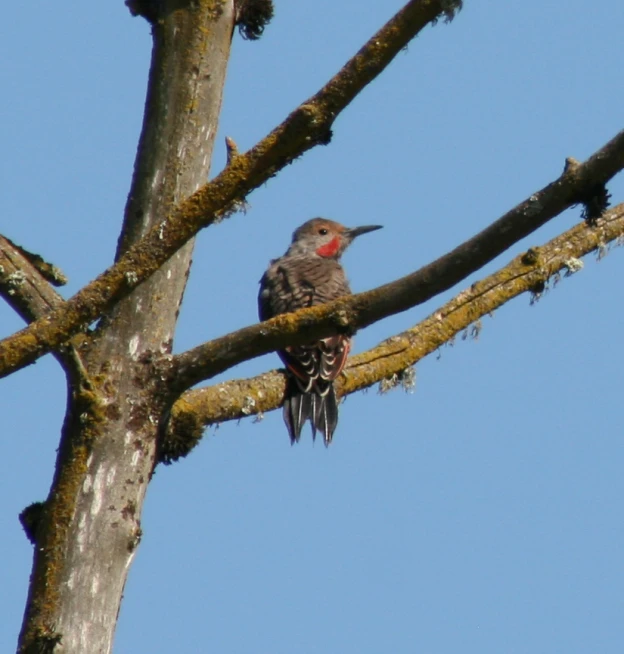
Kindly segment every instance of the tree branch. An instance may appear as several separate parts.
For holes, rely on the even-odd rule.
[[[480,319],[515,297],[528,291],[540,296],[551,280],[555,286],[564,271],[564,277],[582,268],[580,258],[596,250],[602,255],[607,244],[624,238],[624,202],[604,214],[595,228],[581,223],[538,248],[532,248],[495,273],[472,285],[417,325],[384,341],[374,348],[351,358],[337,384],[339,395],[344,396],[382,382],[382,391],[401,384],[409,387],[412,376],[408,371],[416,363],[472,325],[475,336],[480,331]],[[188,391],[175,404],[161,453],[161,460],[169,462],[187,454],[201,438],[204,429],[209,425],[259,414],[278,408],[282,403],[286,385],[286,375],[280,370],[274,370],[249,379],[234,380],[209,387]]]
[[[128,571],[141,538],[141,516],[145,496],[156,459],[156,435],[169,396],[151,373],[150,352],[167,352],[176,322],[190,263],[191,245],[190,241],[162,269],[104,317],[83,356],[85,377],[70,381],[67,405],[50,492],[32,533],[36,541],[28,597],[18,644],[21,653],[51,652],[62,638],[61,650],[74,653],[110,652],[117,618]],[[152,55],[143,123],[118,250],[121,258],[178,203],[203,185],[208,175],[234,27],[234,0],[199,2],[163,0],[151,3],[154,14]],[[134,290],[138,280],[128,268],[124,284]]]
[[[65,279],[52,264],[46,264],[41,257],[28,252],[4,236],[0,235],[0,294],[13,309],[28,323],[63,305],[64,299],[50,286],[51,280],[50,275],[46,276],[45,270],[58,272],[52,277],[60,281]],[[45,266],[42,271],[41,261]]]
[[[64,305],[64,300],[50,285],[62,285],[67,281],[63,273],[55,266],[45,261],[41,256],[31,253],[0,234],[0,294],[25,322],[29,323]],[[86,345],[86,336],[76,336],[71,342],[70,346],[53,354],[71,380],[72,379],[88,383],[79,351]]]
[[[177,251],[201,229],[222,219],[234,212],[247,195],[309,149],[328,142],[331,136],[331,126],[338,115],[368,83],[377,77],[414,36],[428,24],[443,16],[449,20],[462,4],[457,0],[412,0],[369,40],[363,48],[314,96],[301,105],[279,126],[249,151],[233,158],[223,171],[211,182],[195,193],[124,253],[117,263],[86,286],[60,308],[21,331],[0,342],[0,378],[22,368],[61,344],[132,292],[135,287],[153,274]]]
[[[303,344],[336,332],[352,332],[385,318],[421,304],[453,286],[502,253],[511,246],[575,203],[591,187],[604,183],[624,166],[624,132],[621,132],[585,162],[581,164],[568,160],[565,170],[559,178],[518,205],[484,230],[448,253],[410,275],[367,292],[354,295],[323,305],[276,317],[268,321],[242,329],[199,346],[174,358],[172,362],[172,385],[176,392],[183,392],[192,386],[244,361],[290,345]]]

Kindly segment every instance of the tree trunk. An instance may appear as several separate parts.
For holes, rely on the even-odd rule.
[[[54,478],[48,498],[32,526],[35,551],[29,594],[19,644],[21,652],[110,653],[126,575],[141,537],[140,518],[147,486],[156,460],[157,434],[169,411],[171,400],[164,382],[155,372],[155,362],[168,356],[192,257],[192,242],[187,244],[159,271],[124,300],[90,332],[73,340],[81,362],[68,372],[68,402]],[[155,4],[159,15],[153,18],[153,50],[143,129],[137,154],[134,175],[117,252],[118,257],[169,212],[172,207],[207,182],[235,18],[233,0],[190,3],[168,0]]]

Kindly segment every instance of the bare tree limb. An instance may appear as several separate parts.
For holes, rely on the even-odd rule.
[[[31,254],[7,238],[0,235],[0,294],[13,309],[28,323],[63,305],[64,300],[50,285],[51,281],[36,263],[38,260],[44,263],[42,258]],[[59,270],[50,264],[46,264],[46,269]],[[58,274],[54,278],[59,279]]]
[[[565,170],[559,178],[518,205],[484,230],[448,253],[410,275],[372,290],[291,314],[284,314],[262,323],[242,329],[211,341],[175,357],[172,362],[172,383],[176,391],[180,392],[241,362],[293,344],[303,344],[336,332],[351,332],[420,304],[453,286],[576,202],[587,189],[605,181],[624,167],[624,132],[621,132],[585,162],[581,164],[568,160]]]
[[[112,306],[131,293],[134,288],[152,275],[191,238],[201,229],[234,212],[247,195],[309,149],[327,143],[331,137],[331,126],[338,115],[368,83],[375,79],[420,30],[441,17],[451,18],[462,4],[459,0],[412,0],[369,40],[361,50],[314,96],[301,105],[280,125],[249,151],[232,158],[229,164],[212,182],[201,188],[123,254],[117,262],[80,291],[63,306],[23,330],[0,342],[0,377],[26,366],[67,340],[75,333],[101,316]]]
[[[624,238],[624,202],[604,214],[595,228],[581,223],[538,248],[533,248],[512,260],[508,265],[465,290],[417,325],[384,341],[377,346],[350,359],[344,374],[338,379],[338,394],[344,396],[383,381],[385,390],[410,380],[410,375],[405,375],[406,370],[472,325],[477,335],[480,319],[515,297],[526,292],[541,294],[551,279],[556,284],[562,276],[574,273],[583,266],[580,258],[595,250],[601,254],[608,244]],[[168,462],[186,454],[201,438],[204,428],[212,424],[238,419],[274,410],[281,405],[286,386],[286,375],[280,370],[274,370],[248,379],[233,380],[205,388],[188,391],[175,403],[165,440],[161,450],[161,460]]]
[[[68,384],[68,400],[51,488],[45,504],[22,515],[35,545],[28,597],[19,642],[20,653],[51,651],[62,641],[59,648],[72,653],[110,652],[117,618],[128,571],[141,538],[141,518],[144,499],[156,459],[156,443],[160,420],[170,404],[167,391],[152,374],[149,357],[152,352],[168,352],[190,265],[192,242],[188,242],[154,275],[139,288],[130,268],[124,283],[136,291],[104,316],[82,354],[84,375]],[[153,46],[144,118],[117,254],[122,257],[174,207],[203,185],[208,175],[234,27],[234,0],[199,2],[160,1],[151,3],[155,20],[152,26]]]
[[[44,261],[42,257],[26,250],[0,234],[0,294],[25,322],[29,323],[64,305],[64,299],[52,288],[51,284],[60,285],[66,283],[65,275],[55,266]],[[80,354],[88,339],[85,335],[75,335],[71,340],[70,345],[54,353],[54,355],[70,379],[88,384]]]

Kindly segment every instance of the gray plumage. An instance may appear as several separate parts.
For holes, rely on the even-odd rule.
[[[261,280],[258,302],[260,320],[266,320],[280,314],[329,302],[350,293],[349,285],[339,259],[344,251],[356,236],[379,228],[379,225],[349,229],[328,219],[316,218],[306,222],[295,231],[291,244],[285,255],[272,261]],[[344,335],[335,335],[304,346],[293,346],[278,352],[290,374],[283,410],[284,419],[293,443],[299,440],[302,428],[307,420],[311,422],[314,439],[317,430],[322,433],[326,446],[331,442],[338,418],[338,404],[333,383],[344,367],[350,348],[350,339]]]

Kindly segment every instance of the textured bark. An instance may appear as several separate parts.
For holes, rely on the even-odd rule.
[[[67,283],[64,274],[53,265],[46,262],[39,256],[29,252],[9,239],[0,235],[0,296],[27,322],[33,321],[62,306],[64,302],[63,298],[52,288],[52,284],[58,286]],[[81,374],[82,365],[77,349],[85,344],[86,334],[76,334],[65,347],[53,353],[69,378],[76,380]]]
[[[331,138],[331,127],[337,117],[368,84],[381,74],[398,53],[426,26],[442,17],[450,19],[462,4],[459,0],[411,0],[367,42],[328,83],[291,113],[282,123],[246,153],[232,156],[228,166],[210,183],[205,185],[169,214],[164,214],[156,225],[112,267],[82,289],[59,310],[19,332],[0,341],[0,377],[8,375],[61,345],[86,324],[90,324],[129,293],[134,285],[149,278],[173,255],[202,228],[215,223],[238,209],[248,193],[257,188],[298,157],[315,146],[327,144]],[[216,14],[223,10],[223,0],[199,3],[199,10]],[[171,2],[172,8],[181,4]],[[192,104],[184,110],[192,110]]]
[[[110,652],[126,576],[142,534],[140,520],[145,493],[156,462],[165,459],[159,440],[175,399],[192,384],[253,356],[340,330],[348,332],[426,300],[454,284],[571,204],[589,201],[599,187],[624,166],[624,132],[584,164],[570,164],[565,174],[468,242],[406,279],[313,312],[290,315],[224,337],[174,358],[169,353],[190,264],[193,238],[198,230],[223,218],[250,192],[312,146],[327,143],[335,118],[423,26],[446,14],[449,19],[462,4],[457,0],[412,0],[358,52],[333,79],[248,152],[240,154],[230,145],[228,167],[206,185],[235,16],[233,0],[132,0],[127,3],[153,23],[154,47],[144,125],[115,264],[66,303],[47,286],[46,277],[9,243],[0,241],[0,256],[7,257],[7,275],[0,270],[0,292],[33,326],[0,342],[0,377],[53,350],[68,374],[68,405],[53,482],[47,502],[30,506],[23,519],[35,544],[34,566],[20,642],[21,652]],[[340,390],[349,393],[385,377],[408,384],[411,379],[401,371],[508,298],[545,283],[555,270],[572,269],[570,243],[595,249],[608,235],[601,219],[597,229],[575,241],[575,234],[564,234],[551,251],[533,251],[454,300],[423,323],[421,332],[400,334],[354,360]],[[283,400],[283,375],[275,373],[184,395],[173,410],[174,422],[164,446],[184,451],[187,432],[198,439],[205,423],[276,408]],[[98,328],[90,332],[85,325],[100,317]]]
[[[145,493],[156,459],[156,435],[171,401],[166,389],[153,371],[152,359],[168,355],[191,260],[192,242],[188,242],[155,275],[139,286],[102,319],[91,339],[80,350],[82,374],[72,380],[56,471],[50,494],[34,532],[36,541],[34,567],[19,648],[25,652],[53,651],[91,654],[110,651],[126,576],[141,536],[140,518]],[[118,257],[207,180],[234,23],[233,2],[201,2],[191,6],[173,0],[159,4],[160,16],[153,26],[154,44],[145,118],[118,251]],[[127,282],[133,284],[132,271],[127,272]]]
[[[52,287],[42,273],[26,255],[24,250],[5,237],[0,235],[0,294],[5,300],[25,321],[29,322],[62,305],[64,300]]]
[[[341,377],[336,382],[338,394],[344,396],[379,384],[382,392],[399,385],[409,389],[413,379],[412,366],[447,343],[451,343],[456,335],[463,332],[467,336],[478,336],[482,318],[517,296],[529,292],[538,298],[549,285],[555,286],[563,276],[568,276],[582,269],[581,257],[597,251],[599,259],[611,244],[621,245],[624,237],[624,204],[620,204],[605,213],[595,226],[580,223],[538,248],[534,248],[514,258],[509,264],[463,291],[412,328],[393,336],[367,351],[350,358]],[[185,392],[174,405],[161,453],[164,461],[169,462],[187,454],[199,442],[206,427],[224,422],[262,414],[281,407],[286,389],[286,374],[282,371],[274,370],[251,378],[231,380],[214,385]]]
[[[480,232],[454,249],[409,275],[369,291],[337,300],[327,304],[301,310],[293,314],[283,314],[263,323],[245,328],[203,344],[175,357],[172,363],[171,385],[180,393],[201,381],[212,377],[244,361],[288,346],[304,344],[335,333],[348,333],[423,303],[458,283],[569,207],[584,202],[585,212],[595,196],[608,195],[603,185],[624,167],[624,130],[582,163],[567,159],[564,171],[559,178],[533,194]]]

